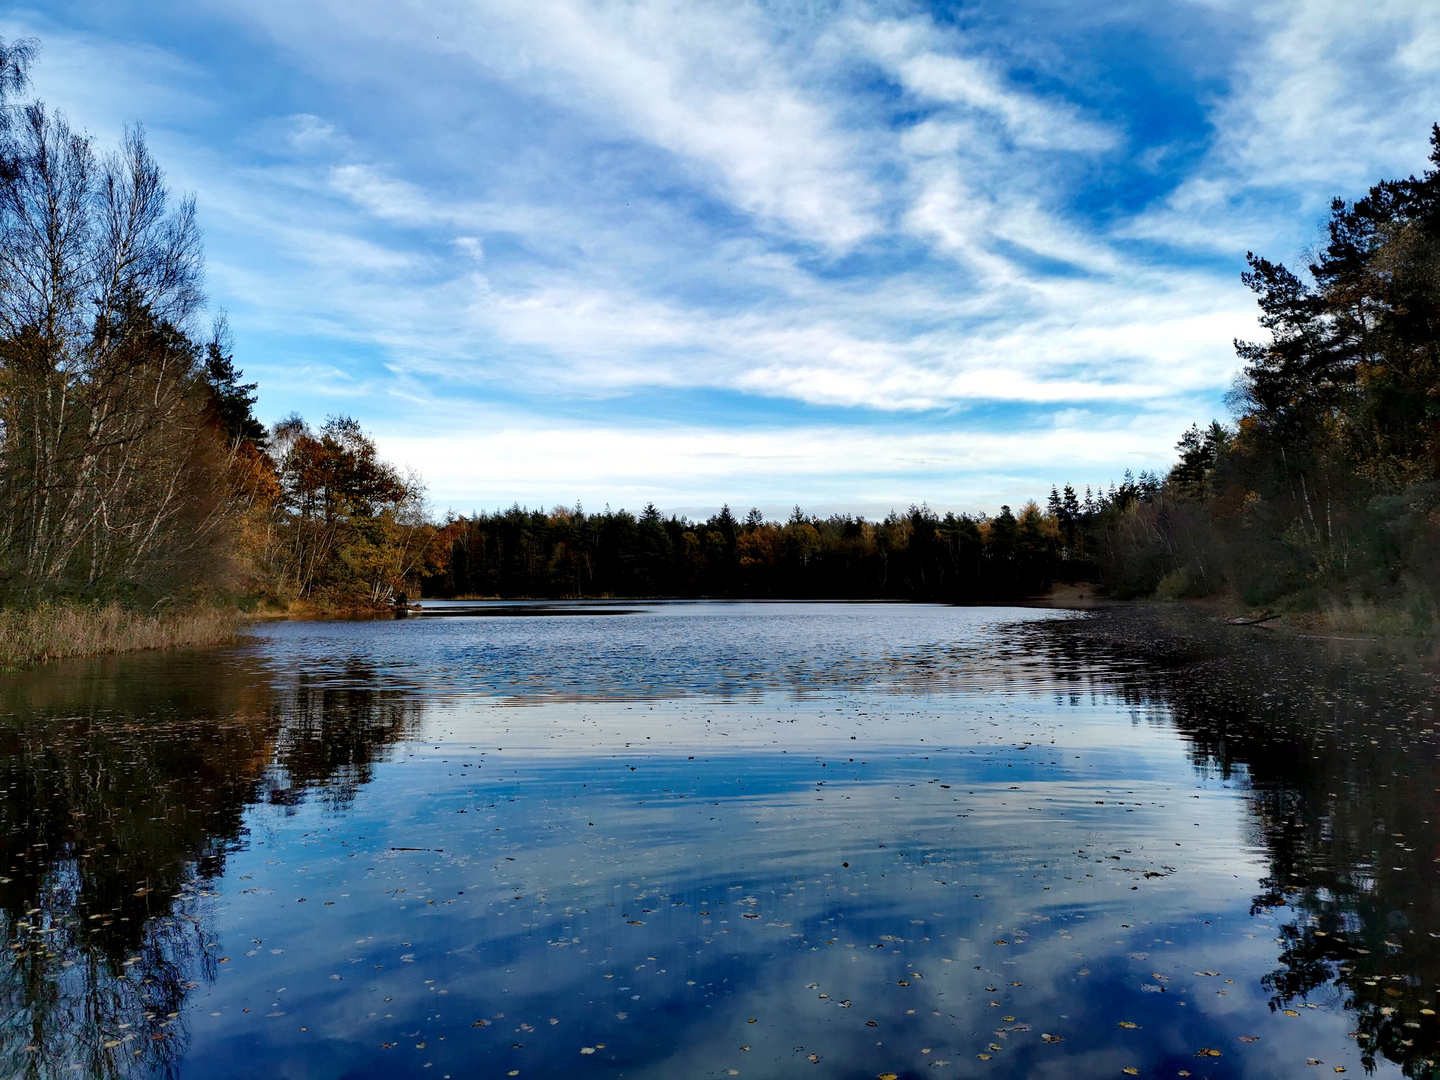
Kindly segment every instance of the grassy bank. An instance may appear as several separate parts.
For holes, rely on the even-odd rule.
[[[195,607],[153,614],[136,612],[115,603],[105,605],[59,602],[42,604],[34,608],[0,611],[0,668],[18,668],[53,659],[153,649],[220,644],[234,639],[244,616],[236,610]]]

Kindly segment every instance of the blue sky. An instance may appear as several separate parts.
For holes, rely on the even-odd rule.
[[[518,0],[102,1],[6,7],[0,35],[42,38],[36,92],[106,144],[129,122],[142,121],[174,187],[196,195],[207,244],[211,303],[228,311],[242,368],[260,383],[260,416],[350,414],[376,434],[385,455],[424,474],[436,512],[510,505],[658,506],[696,516],[720,506],[877,514],[924,500],[936,508],[989,511],[1047,493],[1052,483],[1105,484],[1127,468],[1164,468],[1181,429],[1217,415],[1237,367],[1230,340],[1257,335],[1252,298],[1238,280],[1247,248],[1292,261],[1317,241],[1329,198],[1424,168],[1429,125],[1440,117],[1440,6],[1422,2],[915,3]]]

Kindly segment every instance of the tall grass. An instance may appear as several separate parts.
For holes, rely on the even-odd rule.
[[[139,613],[115,603],[102,605],[73,602],[46,602],[32,608],[0,611],[0,667],[15,668],[53,659],[152,649],[218,644],[234,639],[243,618],[237,611],[197,607],[156,614]]]

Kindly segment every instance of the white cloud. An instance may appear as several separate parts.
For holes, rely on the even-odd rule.
[[[1071,85],[1050,51],[1018,42],[1002,16],[963,31],[850,3],[839,20],[793,5],[661,0],[446,0],[400,7],[369,1],[214,0],[195,19],[234,19],[255,40],[265,111],[216,124],[240,99],[200,60],[30,19],[0,33],[45,32],[42,87],[102,134],[143,115],[178,186],[198,191],[217,298],[231,309],[247,371],[262,373],[262,405],[272,413],[336,401],[416,454],[437,492],[481,491],[473,475],[512,477],[497,498],[560,500],[662,488],[673,504],[744,496],[747,475],[781,499],[784,486],[880,501],[887,489],[937,501],[1016,496],[1055,460],[1102,472],[1163,460],[1180,428],[1212,409],[1235,367],[1230,338],[1255,334],[1253,304],[1233,273],[1241,251],[1310,239],[1303,213],[1337,189],[1419,167],[1437,88],[1440,21],[1429,6],[1381,0],[1368,11],[1322,0],[1228,7],[1235,36],[1207,47],[1210,131],[1201,162],[1181,144],[1141,148],[1117,105],[1085,107],[1116,88]],[[1168,199],[1138,215],[1110,192],[1143,173],[1176,181]],[[790,413],[793,421],[762,430],[727,412],[738,397],[767,415]],[[716,412],[708,426],[671,426],[673,400]],[[1025,418],[1003,438],[971,418],[998,413]],[[582,426],[547,418],[545,403],[585,412]],[[957,430],[916,435],[916,410]],[[488,410],[497,395],[518,402],[527,419]],[[871,427],[837,425],[833,409],[871,417]],[[1176,254],[1184,247],[1229,254],[1230,263]],[[246,357],[246,334],[275,351]],[[605,401],[625,415],[607,424]]]
[[[1085,151],[1107,150],[1118,142],[1115,132],[1083,116],[1080,110],[1067,101],[1043,98],[1012,87],[991,60],[958,52],[962,44],[953,33],[942,32],[928,19],[916,18],[904,22],[852,23],[853,32],[897,78],[907,91],[924,100],[954,106],[996,118],[1014,143],[1031,148]]]
[[[651,499],[664,508],[697,504],[708,507],[783,504],[797,493],[813,493],[812,510],[824,505],[870,506],[875,513],[927,500],[935,509],[994,510],[1002,500],[1014,499],[1014,477],[1038,473],[1055,483],[1104,484],[1116,478],[1115,462],[1148,464],[1144,449],[1160,439],[1173,442],[1174,417],[1152,417],[1142,426],[1102,423],[1087,414],[1070,413],[1056,426],[1008,433],[895,432],[839,427],[729,429],[676,425],[643,431],[592,425],[555,425],[489,416],[465,433],[434,437],[385,432],[380,445],[396,460],[416,466],[426,476],[438,506],[461,512],[507,506],[516,501],[535,507],[572,503],[578,498],[593,510],[607,502],[634,509]]]
[[[1277,0],[1232,12],[1233,18],[1253,20],[1256,34],[1236,58],[1228,91],[1213,102],[1210,115],[1217,136],[1206,158],[1160,207],[1119,229],[1121,234],[1234,253],[1255,248],[1285,257],[1310,239],[1332,196],[1357,197],[1381,177],[1406,175],[1422,169],[1440,90],[1440,30],[1440,7],[1422,0],[1381,0],[1361,6],[1342,0]]]

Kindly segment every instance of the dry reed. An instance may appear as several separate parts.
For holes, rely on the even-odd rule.
[[[115,603],[105,605],[62,602],[41,604],[33,608],[0,611],[0,667],[17,668],[53,659],[155,649],[218,644],[233,640],[242,622],[240,613],[200,606],[155,614],[138,613]]]

